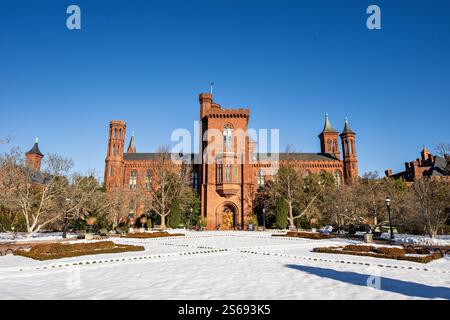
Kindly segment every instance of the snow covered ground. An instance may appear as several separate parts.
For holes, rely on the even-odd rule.
[[[77,257],[41,262],[18,256],[0,257],[0,299],[196,299],[353,299],[450,299],[450,258],[448,257],[427,264],[362,257],[314,253],[310,251],[315,247],[342,245],[356,242],[333,239],[329,240],[314,240],[271,237],[271,233],[241,232],[186,232],[187,238],[144,239],[118,239],[114,241],[145,246],[145,251],[105,255]]]

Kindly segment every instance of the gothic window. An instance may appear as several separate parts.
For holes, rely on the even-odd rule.
[[[113,175],[113,166],[111,165],[109,169],[109,176],[112,177]]]
[[[349,154],[353,154],[352,145],[352,141],[350,141],[348,142]]]
[[[147,170],[147,173],[145,179],[145,188],[148,190],[150,190],[152,186],[152,184],[153,172],[151,170]]]
[[[336,139],[334,142],[334,151],[337,152],[338,152],[339,148],[338,146],[338,142]]]
[[[113,145],[112,148],[112,156],[115,156],[115,145]]]
[[[224,142],[224,149],[231,149],[233,144],[233,129],[231,125],[232,124],[226,124],[224,128],[223,136]]]
[[[263,170],[260,170],[258,173],[257,182],[258,190],[264,190],[265,184],[265,175]]]
[[[117,149],[117,155],[120,156],[120,146],[118,146]]]
[[[119,129],[119,132],[118,139],[121,139],[122,137],[122,129]]]
[[[222,164],[218,164],[217,167],[217,183],[219,183],[219,184],[223,183],[223,166]]]
[[[326,152],[331,152],[331,141],[329,138],[326,143],[327,147],[326,145]]]
[[[130,177],[130,186],[129,184],[130,190],[136,190],[137,186],[137,172],[138,171],[134,170],[132,172],[131,170]]]
[[[239,168],[236,164],[236,166],[234,166],[233,179],[236,184],[239,180]]]
[[[117,139],[117,129],[114,129],[114,139]]]
[[[231,165],[227,164],[225,168],[225,183],[230,183],[231,181]]]
[[[344,142],[345,153],[348,154],[349,154],[349,147],[348,142],[346,139]]]

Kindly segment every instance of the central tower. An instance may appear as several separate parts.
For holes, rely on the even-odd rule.
[[[249,166],[249,143],[247,133],[250,109],[222,109],[219,103],[214,103],[212,93],[202,93],[199,98],[200,104],[200,114],[202,147],[200,151],[202,155],[201,178],[202,217],[206,220],[208,229],[241,229],[244,223],[245,216],[250,213],[244,196],[248,187],[246,182],[251,180],[251,172]]]

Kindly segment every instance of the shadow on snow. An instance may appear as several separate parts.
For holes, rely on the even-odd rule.
[[[438,298],[450,300],[450,288],[442,287],[435,287],[427,285],[411,282],[388,278],[384,277],[380,277],[380,282],[381,286],[380,290],[393,292],[413,297],[417,297],[431,299],[438,299]],[[336,270],[314,267],[298,265],[286,265],[286,267],[296,270],[306,272],[323,278],[327,278],[360,286],[366,286],[370,275],[361,274],[353,272],[336,271]]]

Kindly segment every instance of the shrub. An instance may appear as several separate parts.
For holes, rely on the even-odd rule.
[[[300,232],[289,232],[285,235],[282,236],[288,237],[292,237],[308,239],[312,239],[316,240],[321,239],[330,239],[334,237],[332,236],[319,233]]]
[[[101,254],[118,253],[132,251],[145,251],[144,247],[140,246],[117,244],[111,241],[105,241],[101,242],[68,244],[57,243],[39,244],[34,246],[28,251],[20,250],[15,252],[16,255],[27,257],[37,260],[48,260],[72,257],[79,256]]]
[[[374,250],[375,249],[373,246],[359,245],[348,245],[344,247],[343,250],[347,251],[364,252],[369,252]]]
[[[156,238],[173,237],[179,237],[186,236],[183,234],[171,234],[167,232],[153,232],[151,233],[131,233],[121,237],[125,238],[142,239],[152,238]]]
[[[392,259],[397,260],[401,260],[420,263],[428,263],[434,260],[442,258],[443,256],[440,252],[436,252],[432,254],[427,254],[423,255],[419,252],[423,252],[422,250],[410,249],[409,248],[408,253],[413,254],[418,254],[422,256],[409,256],[405,255],[405,250],[397,248],[391,248],[385,247],[373,248],[373,251],[361,251],[361,248],[357,248],[356,251],[347,250],[345,249],[352,246],[347,246],[345,247],[333,247],[317,248],[313,249],[313,252],[321,253],[338,254],[361,256],[365,256],[377,258]],[[367,246],[353,246],[356,247],[369,247]],[[403,250],[403,255],[399,253]]]

